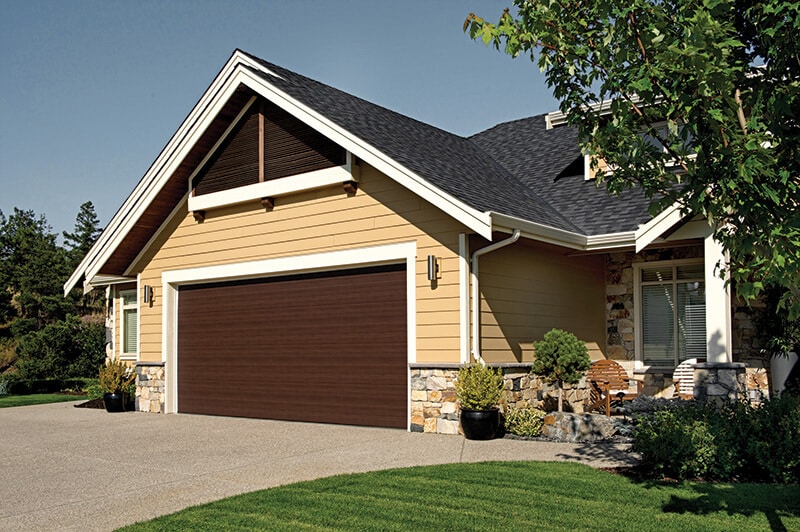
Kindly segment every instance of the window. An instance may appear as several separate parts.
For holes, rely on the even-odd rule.
[[[121,308],[121,334],[122,356],[136,356],[138,349],[138,313],[137,290],[126,290],[120,292]]]
[[[638,355],[646,366],[674,367],[683,360],[697,357],[706,358],[705,296],[704,267],[703,262],[691,261],[634,264],[638,292]]]

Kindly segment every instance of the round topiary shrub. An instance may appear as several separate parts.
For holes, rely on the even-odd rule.
[[[580,340],[572,333],[559,329],[552,329],[546,333],[541,341],[534,342],[535,358],[531,372],[541,377],[547,383],[556,383],[559,391],[558,398],[558,412],[563,411],[563,394],[562,387],[563,383],[574,384],[578,382],[589,368],[591,364],[585,343]]]

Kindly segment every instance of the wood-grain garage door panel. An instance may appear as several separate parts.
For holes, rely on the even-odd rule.
[[[407,424],[407,315],[405,269],[403,265],[233,283],[180,287],[178,304],[178,408],[180,412],[405,428]]]

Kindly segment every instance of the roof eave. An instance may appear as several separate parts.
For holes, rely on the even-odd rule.
[[[238,86],[242,83],[329,137],[349,151],[436,206],[472,230],[487,238],[491,238],[491,220],[489,214],[477,210],[435,186],[377,149],[290,96],[254,73],[259,72],[281,78],[243,52],[236,50],[205,92],[109,223],[94,245],[83,259],[64,285],[64,294],[68,294],[82,279],[93,279],[145,210],[175,170],[199,136],[203,132]]]
[[[633,247],[637,253],[652,243],[665,232],[684,218],[677,203],[635,230],[597,235],[585,235],[556,228],[516,217],[495,212],[489,212],[493,223],[493,230],[509,232],[514,229],[521,229],[523,237],[580,251],[609,251],[617,249]]]

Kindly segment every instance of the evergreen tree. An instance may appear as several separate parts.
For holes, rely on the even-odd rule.
[[[26,211],[15,208],[12,216],[0,218],[0,284],[11,297],[12,317],[24,320],[25,324],[17,324],[25,330],[39,329],[46,323],[64,318],[69,310],[69,303],[63,298],[62,285],[69,271],[69,267],[66,252],[56,244],[56,237],[44,216],[37,217],[31,209]]]
[[[76,267],[92,247],[99,236],[101,230],[99,226],[99,220],[96,214],[92,201],[87,201],[81,205],[77,215],[73,233],[63,231],[64,240],[68,247],[71,267]]]

